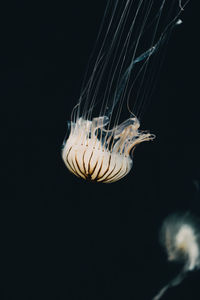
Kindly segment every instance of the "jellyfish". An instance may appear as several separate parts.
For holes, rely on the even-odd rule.
[[[200,268],[200,224],[198,219],[190,213],[188,211],[187,213],[175,214],[168,216],[161,227],[160,236],[160,241],[166,252],[168,257],[169,261],[179,262],[183,264],[183,268],[181,269],[180,273],[161,289],[157,295],[152,300],[159,300],[168,289],[175,286],[179,285],[187,275],[190,272],[196,269],[196,270]]]
[[[189,0],[183,3],[179,0],[170,1],[162,0],[122,0],[109,0],[107,4],[96,42],[87,67],[78,101],[72,111],[67,134],[62,147],[62,157],[65,164],[70,171],[77,176],[86,180],[105,183],[116,182],[128,174],[133,164],[133,156],[136,146],[143,142],[154,140],[155,135],[140,129],[140,121],[151,96],[156,83],[167,43],[173,29],[182,22],[179,17]]]

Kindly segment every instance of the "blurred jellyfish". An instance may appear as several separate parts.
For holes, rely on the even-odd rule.
[[[167,217],[162,226],[160,234],[160,240],[167,253],[168,259],[170,261],[175,261],[183,263],[183,267],[179,274],[160,290],[158,294],[152,300],[156,300],[160,299],[167,290],[172,287],[179,285],[189,272],[200,268],[200,229],[199,220],[195,217],[189,213],[183,214],[174,214]]]
[[[72,111],[68,137],[63,142],[62,157],[68,169],[77,176],[87,180],[109,183],[117,181],[126,175],[132,169],[132,155],[137,145],[143,142],[152,140],[156,137],[148,132],[139,130],[141,116],[154,88],[159,72],[164,51],[173,28],[182,23],[179,17],[183,9],[189,1],[183,3],[179,0],[109,0],[107,5],[97,38],[94,49],[91,55],[78,102]]]

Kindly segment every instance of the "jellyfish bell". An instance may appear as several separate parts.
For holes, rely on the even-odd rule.
[[[180,253],[181,253],[186,257],[187,257],[188,262],[187,263],[187,268],[188,270],[192,270],[197,267],[199,267],[200,263],[199,256],[200,258],[199,251],[199,246],[196,240],[196,235],[192,227],[188,225],[183,225],[182,227],[177,234],[176,239],[176,247]]]
[[[134,1],[128,0],[120,1],[109,0],[107,5],[95,46],[91,56],[82,87],[80,97],[77,104],[72,111],[68,138],[63,142],[62,157],[66,166],[73,174],[86,180],[107,183],[111,183],[119,180],[128,174],[133,164],[133,153],[137,145],[145,141],[152,141],[156,136],[146,131],[139,130],[141,117],[146,101],[150,95],[151,88],[158,73],[153,59],[168,39],[173,28],[181,23],[179,16],[185,4],[175,1],[171,5],[165,0],[152,1],[138,0]],[[176,12],[171,17],[170,12],[176,2]],[[164,14],[166,21],[161,20]]]
[[[109,121],[108,117],[99,117],[97,118],[93,118],[92,121],[79,118],[76,123],[72,123],[70,135],[64,147],[62,155],[68,169],[77,176],[87,180],[90,180],[100,182],[110,183],[118,180],[125,176],[131,170],[132,164],[132,160],[131,156],[137,144],[146,141],[152,140],[154,137],[152,134],[137,130],[140,125],[137,118],[133,117],[118,125],[111,130],[107,130],[106,127],[108,125]]]
[[[164,222],[162,226],[161,233],[161,243],[166,250],[168,257],[168,261],[178,261],[184,263],[184,270],[189,271],[200,267],[200,229],[199,220],[195,217],[189,213],[183,214],[174,214],[169,216]]]
[[[153,299],[154,300],[159,300],[165,293],[169,288],[174,287],[180,284],[188,274],[189,272],[200,269],[200,224],[199,219],[195,216],[188,212],[186,213],[179,213],[173,214],[167,217],[164,221],[161,228],[160,235],[160,240],[161,244],[164,248],[167,254],[169,261],[182,263],[183,266],[180,272],[161,289]]]

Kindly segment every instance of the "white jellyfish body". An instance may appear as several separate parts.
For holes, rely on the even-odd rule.
[[[176,244],[175,248],[182,252],[187,256],[187,264],[186,268],[188,271],[192,270],[196,267],[199,267],[200,260],[199,259],[199,246],[197,241],[197,237],[195,233],[193,228],[188,225],[183,225],[180,229],[176,236],[176,241],[175,239]]]
[[[192,215],[188,213],[181,215],[175,214],[168,217],[164,222],[162,226],[161,233],[161,243],[166,249],[169,261],[177,261],[181,260],[185,263],[184,268],[188,271],[192,270],[200,266],[200,229],[198,223]]]
[[[181,4],[176,0],[175,4],[165,0],[152,1],[138,0],[134,1],[128,0],[123,1],[109,0],[96,42],[96,47],[93,52],[87,69],[91,70],[91,74],[86,73],[78,103],[74,108],[72,112],[68,138],[63,142],[62,157],[68,169],[77,176],[87,180],[108,183],[114,182],[124,177],[132,169],[132,155],[135,148],[140,142],[153,140],[155,136],[147,132],[139,130],[141,113],[143,112],[144,104],[147,99],[157,73],[150,64],[156,63],[152,59],[168,39],[173,28],[181,23],[179,16],[186,4]],[[124,122],[121,115],[124,111],[129,114]],[[162,15],[168,15],[165,22],[161,21]],[[175,6],[175,13],[169,14]],[[131,105],[130,97],[134,99]]]
[[[161,231],[160,240],[167,253],[168,259],[170,261],[175,261],[183,263],[183,267],[180,273],[167,284],[161,290],[152,300],[159,300],[168,289],[181,283],[189,271],[192,271],[200,268],[200,229],[199,220],[189,213],[184,214],[174,214],[169,216],[164,222],[162,226]]]
[[[146,141],[152,140],[155,137],[149,133],[145,133],[138,130],[139,126],[139,121],[135,118],[131,118],[111,130],[106,130],[105,127],[109,121],[107,117],[100,117],[98,118],[93,118],[92,121],[86,120],[79,118],[76,123],[72,123],[72,128],[68,139],[63,150],[63,158],[69,170],[77,176],[87,180],[110,183],[118,180],[125,176],[130,170],[132,166],[132,160],[130,156],[130,152],[133,152],[137,144]]]

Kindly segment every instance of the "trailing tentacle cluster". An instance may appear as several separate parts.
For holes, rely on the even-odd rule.
[[[110,130],[110,121],[108,117],[104,116],[103,117],[93,118],[92,121],[80,118],[75,122],[77,123],[71,122],[71,129],[70,134],[64,146],[62,153],[62,157],[69,170],[77,176],[88,180],[109,183],[117,181],[126,175],[130,170],[132,166],[132,160],[131,155],[137,144],[146,141],[153,140],[155,136],[147,132],[141,131],[138,130],[140,125],[139,120],[135,117],[130,118],[124,122],[116,126]]]

